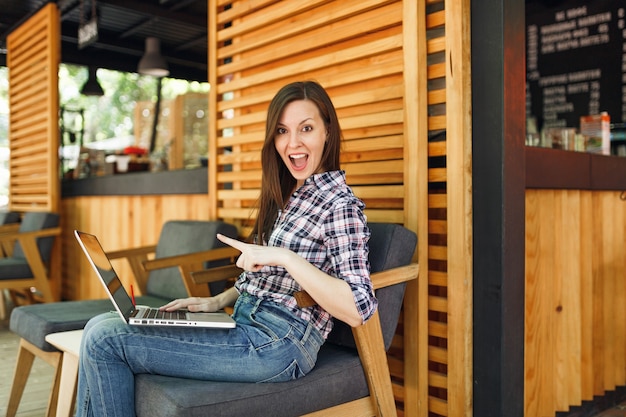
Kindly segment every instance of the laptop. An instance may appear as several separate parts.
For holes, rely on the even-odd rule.
[[[211,328],[234,328],[236,324],[232,317],[223,311],[211,313],[205,312],[195,313],[184,310],[180,310],[172,312],[163,312],[158,309],[144,306],[135,306],[133,300],[123,286],[118,276],[114,270],[106,254],[96,236],[76,230],[74,233],[89,262],[99,278],[121,318],[131,325],[164,326],[177,326]]]

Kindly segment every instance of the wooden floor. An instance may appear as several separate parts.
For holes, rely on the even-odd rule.
[[[36,358],[24,392],[23,397],[17,412],[17,417],[40,417],[45,416],[49,394],[52,382],[53,372],[53,368],[43,361]],[[14,370],[15,362],[19,340],[18,336],[9,331],[8,319],[0,321],[0,416],[4,417],[6,414],[7,406]]]
[[[557,417],[626,417],[626,401],[624,401],[623,391],[620,387],[620,393],[607,393],[607,395],[592,402],[586,402],[582,407],[572,407],[576,410],[568,413],[557,413]],[[616,398],[621,398],[621,404],[619,400],[615,401]]]

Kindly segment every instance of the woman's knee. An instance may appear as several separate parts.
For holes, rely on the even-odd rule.
[[[109,337],[119,334],[127,325],[117,314],[112,314],[106,313],[95,317],[90,320],[85,327],[83,334],[83,349],[87,351],[87,352],[95,347],[103,347],[103,341]]]

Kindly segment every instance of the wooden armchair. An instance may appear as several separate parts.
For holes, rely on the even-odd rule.
[[[397,326],[406,282],[418,278],[418,265],[410,263],[415,251],[417,239],[414,233],[398,225],[377,223],[369,225],[372,232],[370,243],[370,259],[373,281],[379,303],[379,310],[365,325],[353,328],[338,322],[320,351],[316,366],[307,376],[291,382],[259,384],[192,380],[155,375],[136,375],[136,412],[138,416],[193,416],[210,415],[231,416],[252,415],[293,416],[396,416],[396,410],[386,355]],[[195,263],[208,257],[215,260],[220,252],[230,264],[204,271],[187,273],[187,278],[196,285],[237,276],[239,269],[231,263],[240,252],[226,249],[144,262],[145,269],[149,270],[183,264]],[[186,265],[185,271],[192,270]]]
[[[22,221],[19,225],[12,224],[3,226],[0,232],[0,246],[3,255],[0,259],[0,291],[5,289],[20,290],[31,302],[33,297],[31,289],[40,295],[41,301],[48,302],[55,301],[58,297],[51,288],[49,276],[51,255],[56,236],[60,235],[59,218],[58,214],[45,212],[29,212],[24,214]],[[4,307],[0,315],[4,317]]]

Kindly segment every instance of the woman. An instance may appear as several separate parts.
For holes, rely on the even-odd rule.
[[[296,82],[283,87],[271,101],[267,115],[265,141],[262,151],[262,181],[258,215],[253,231],[253,243],[245,243],[220,235],[218,239],[242,252],[236,263],[244,270],[233,288],[213,297],[203,298],[193,297],[175,300],[161,308],[170,311],[186,308],[192,311],[215,311],[234,304],[233,316],[238,325],[233,329],[196,329],[128,326],[116,315],[101,315],[91,320],[85,328],[80,358],[77,415],[113,415],[113,410],[134,410],[134,374],[145,373],[209,380],[252,382],[275,382],[292,380],[305,375],[314,367],[318,351],[332,328],[332,317],[356,327],[370,318],[377,306],[369,276],[368,249],[369,232],[363,212],[364,205],[346,185],[344,172],[339,169],[341,133],[335,109],[325,90],[316,82]],[[297,302],[300,296],[310,302]]]

